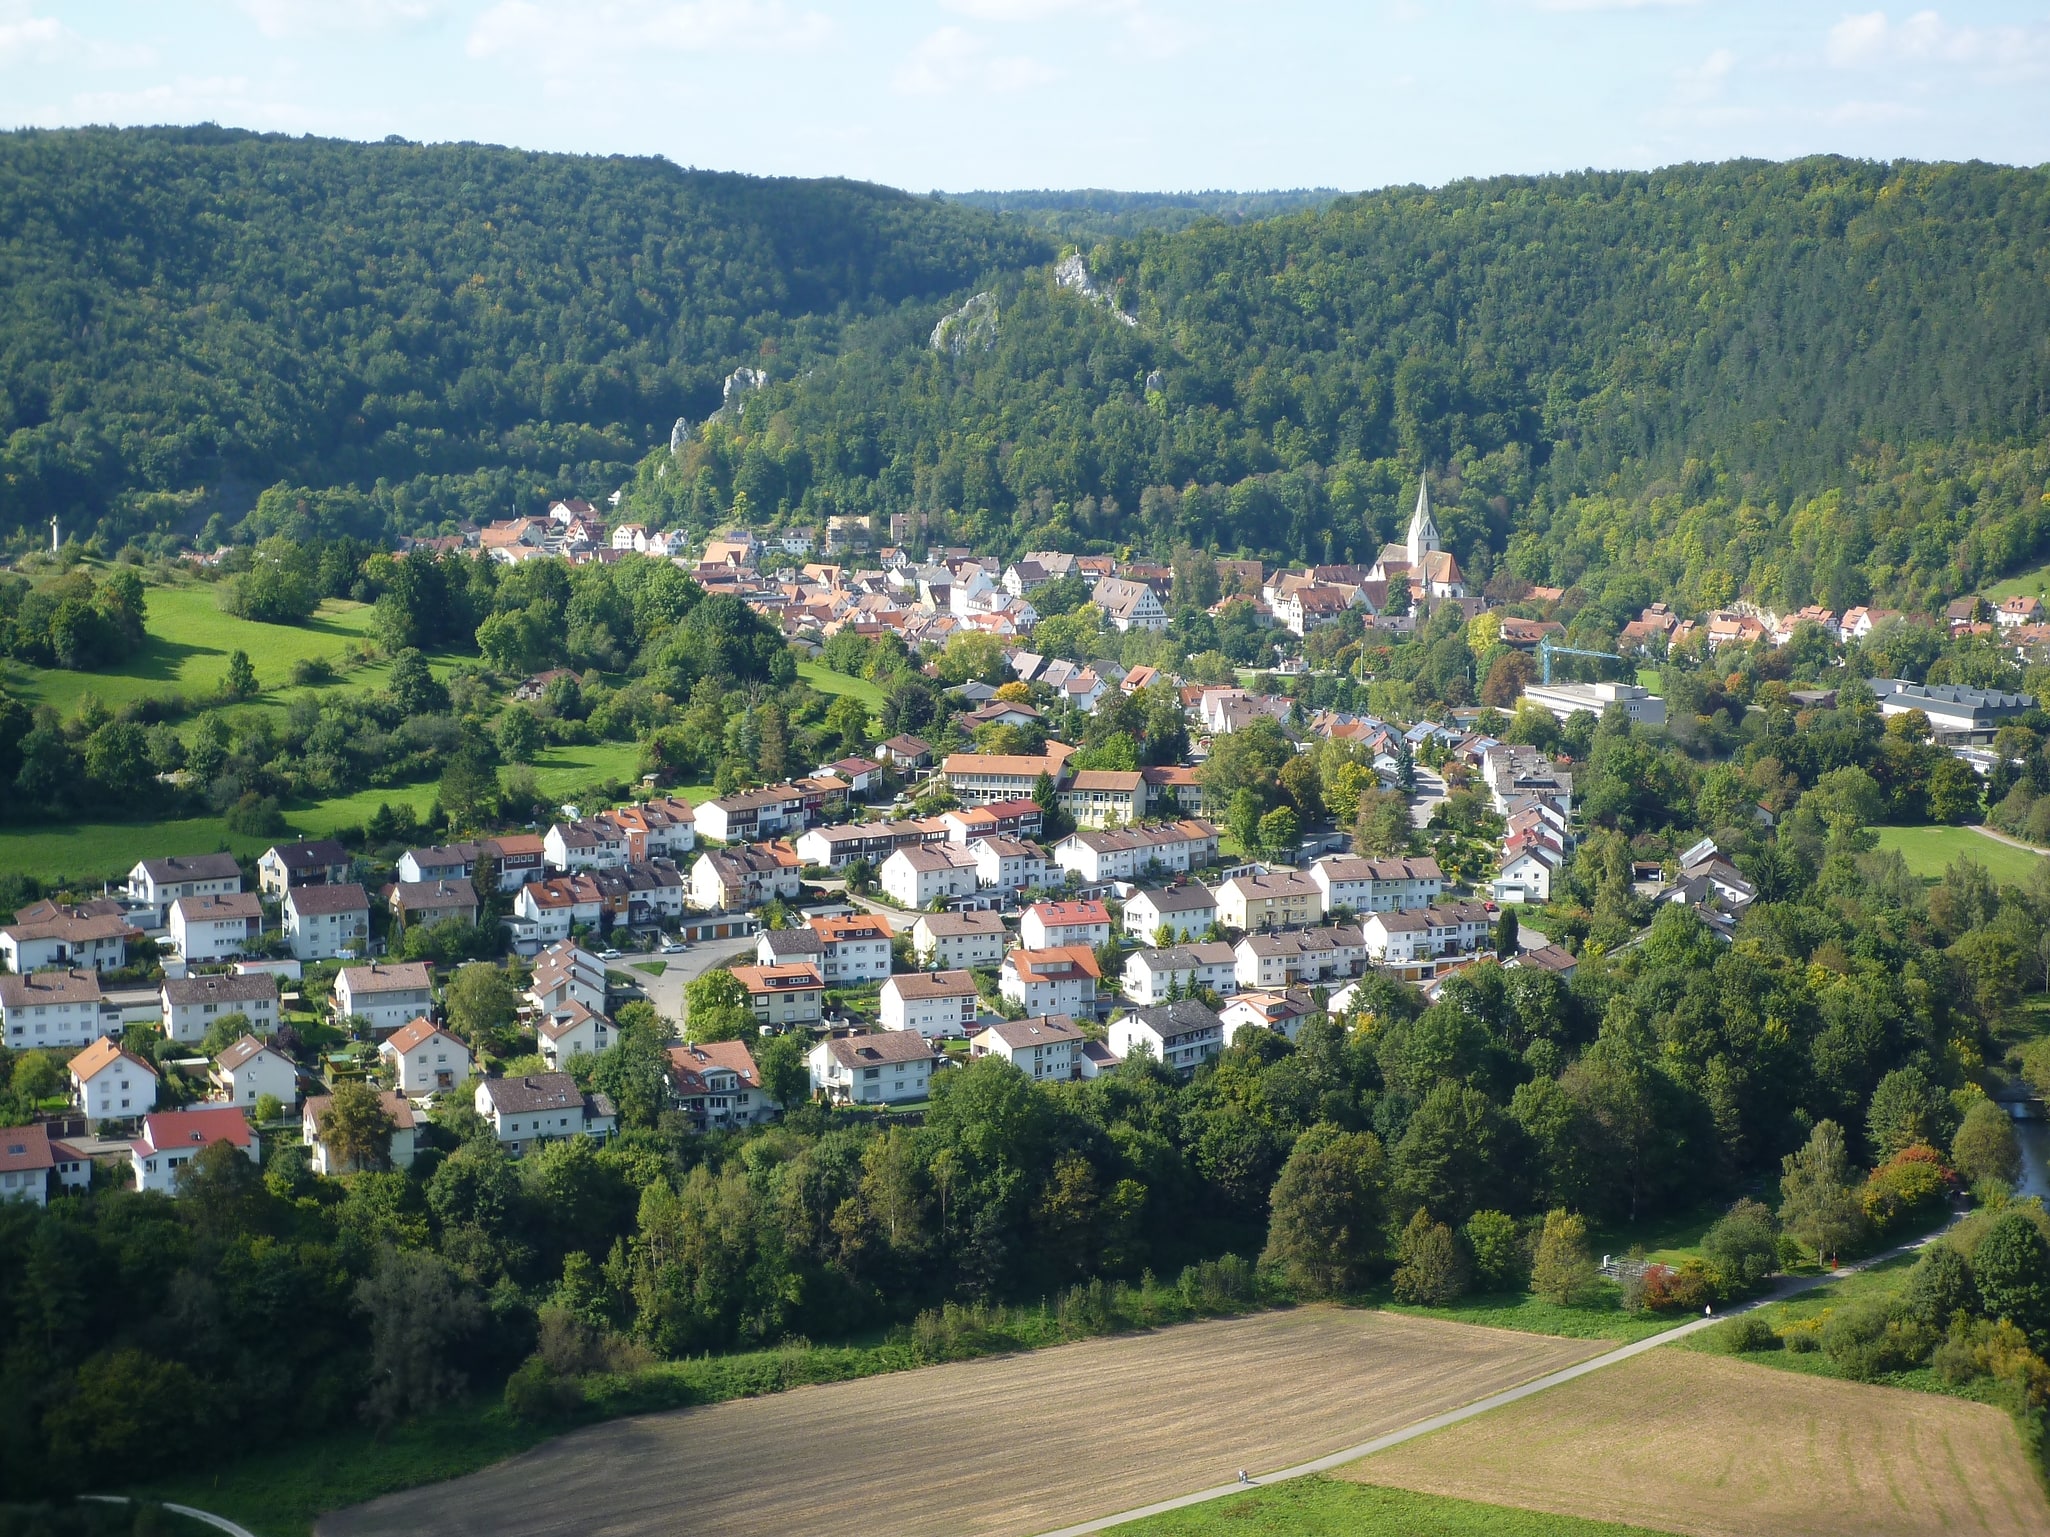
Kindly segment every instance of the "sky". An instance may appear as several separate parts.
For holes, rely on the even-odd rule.
[[[661,155],[679,164],[773,175],[844,175],[919,190],[1091,187],[1168,191],[1437,184],[1464,176],[1830,152],[1867,157],[2050,163],[2050,0],[1867,10],[1792,0],[1356,0],[364,0],[0,0],[0,122],[10,126],[197,123],[360,139],[470,140],[565,152]]]

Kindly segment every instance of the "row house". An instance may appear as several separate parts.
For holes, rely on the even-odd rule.
[[[396,925],[401,929],[414,926],[430,927],[437,924],[452,922],[475,925],[479,910],[477,895],[470,879],[460,879],[415,883],[395,882],[386,889],[387,902]]]
[[[1312,1002],[1304,993],[1294,992],[1241,992],[1228,999],[1219,1014],[1223,1029],[1223,1042],[1226,1047],[1234,1045],[1241,1030],[1254,1027],[1272,1031],[1293,1042],[1297,1039],[1302,1021],[1313,1011]],[[1333,1013],[1342,1012],[1333,1003]]]
[[[551,869],[572,874],[612,868],[625,863],[628,857],[626,832],[605,818],[587,818],[572,822],[552,824],[544,837],[544,851],[547,864]]]
[[[241,892],[243,880],[239,865],[232,854],[217,853],[140,861],[130,870],[125,891],[131,905],[146,909],[146,927],[156,928],[164,926],[171,906],[181,898],[225,895]]]
[[[996,1022],[972,1037],[970,1057],[997,1056],[1037,1081],[1069,1081],[1083,1077],[1081,1055],[1085,1038],[1072,1019],[1062,1014]]]
[[[468,1081],[472,1072],[472,1057],[467,1044],[423,1015],[398,1028],[378,1045],[379,1056],[393,1073],[400,1090],[408,1096],[426,1096],[453,1091]]]
[[[61,904],[44,899],[19,909],[15,922],[0,929],[0,957],[8,970],[19,973],[56,968],[80,968],[103,972],[126,967],[129,942],[142,939],[142,931],[131,926],[119,901],[100,899],[80,904]]]
[[[839,871],[856,860],[866,860],[877,867],[898,849],[948,840],[949,830],[940,818],[928,818],[823,826],[810,829],[795,840],[794,847],[806,865]]]
[[[489,885],[501,893],[517,892],[524,884],[545,878],[547,871],[545,835],[528,833],[502,835],[486,840],[481,844],[477,870],[472,874],[473,884]]]
[[[1199,1000],[1187,999],[1136,1009],[1112,1021],[1109,1032],[1109,1047],[1121,1060],[1137,1053],[1149,1055],[1180,1074],[1191,1074],[1200,1063],[1217,1058],[1223,1047],[1224,1027],[1218,1013]]]
[[[814,966],[807,964],[763,966],[735,966],[731,972],[746,993],[756,1027],[778,1032],[794,1027],[808,1030],[822,1019],[825,980]]]
[[[1366,969],[1368,953],[1362,928],[1338,925],[1274,933],[1249,934],[1236,946],[1236,980],[1242,987],[1269,990],[1356,977]]]
[[[218,1018],[230,1014],[244,1014],[253,1032],[265,1036],[277,1028],[281,1020],[279,991],[276,978],[266,971],[246,974],[214,974],[165,979],[159,990],[165,1038],[178,1043],[201,1042]]]
[[[1179,822],[1072,834],[1055,848],[1055,860],[1061,868],[1075,871],[1085,883],[1094,884],[1114,880],[1136,880],[1150,873],[1187,873],[1216,862],[1218,855],[1218,833],[1213,824],[1197,819],[1185,819]]]
[[[475,842],[459,842],[449,845],[407,850],[396,863],[396,879],[403,883],[423,883],[441,880],[474,879],[477,874],[484,846]]]
[[[598,888],[601,906],[599,923],[605,927],[647,928],[680,918],[687,907],[687,879],[675,863],[664,858],[646,861],[631,861],[620,867],[599,871],[588,877]]]
[[[573,1001],[601,1013],[607,1004],[607,984],[604,964],[598,957],[567,939],[550,944],[535,957],[531,980],[524,996],[528,1007],[538,1012],[547,1012]]]
[[[980,1006],[978,990],[972,974],[964,969],[894,975],[885,982],[880,995],[880,1023],[886,1031],[913,1031],[929,1039],[966,1036],[975,1024]]]
[[[936,819],[943,826],[945,841],[964,847],[976,840],[999,836],[1038,840],[1044,829],[1044,809],[1029,797],[991,802],[985,805],[947,810]]]
[[[954,968],[999,966],[1008,947],[1008,936],[1002,918],[993,911],[922,914],[911,929],[913,954],[920,966]]]
[[[1436,974],[1439,959],[1475,954],[1491,942],[1492,918],[1485,906],[1475,903],[1454,903],[1397,913],[1370,914],[1362,927],[1370,960],[1407,981],[1427,980]]]
[[[696,809],[679,797],[661,797],[616,808],[602,818],[625,835],[628,863],[667,859],[677,861],[696,847]]]
[[[882,865],[879,882],[886,894],[906,908],[922,909],[935,900],[974,895],[980,882],[976,858],[968,851],[944,842],[897,849]]]
[[[695,830],[705,837],[727,844],[754,843],[802,831],[813,820],[807,811],[807,792],[794,784],[740,792],[709,800],[696,808]]]
[[[1335,854],[1316,860],[1307,873],[1320,890],[1324,911],[1329,912],[1342,907],[1356,913],[1404,910],[1429,905],[1439,899],[1444,883],[1443,873],[1434,858],[1370,858]]]
[[[865,1104],[905,1103],[922,1100],[928,1097],[934,1051],[923,1035],[915,1031],[903,1030],[830,1038],[814,1045],[807,1059],[812,1091],[836,1103]]]
[[[1120,991],[1132,1002],[1147,1006],[1164,1003],[1204,988],[1221,996],[1230,994],[1237,986],[1237,957],[1230,943],[1215,941],[1140,950],[1126,960]]]
[[[1076,750],[1066,744],[1050,740],[1040,755],[949,754],[940,770],[955,797],[970,807],[1031,798],[1041,776],[1049,776],[1058,787],[1065,773],[1066,761]]]
[[[1076,772],[1057,794],[1060,804],[1082,828],[1094,828],[1130,824],[1143,820],[1146,812],[1148,787],[1142,774],[1136,771],[1083,770]]]
[[[1139,891],[1125,901],[1123,912],[1123,935],[1144,945],[1177,944],[1206,934],[1217,921],[1216,896],[1201,882],[1193,881],[1180,885]]]
[[[1150,812],[1171,806],[1173,814],[1185,817],[1200,817],[1204,814],[1206,803],[1199,772],[1193,768],[1175,765],[1143,767],[1139,772],[1146,785],[1147,806]]]
[[[1099,900],[1081,901],[1048,901],[1036,903],[1026,909],[1020,924],[1020,942],[1027,950],[1040,950],[1081,944],[1094,950],[1110,940],[1111,922],[1107,906]]]
[[[1000,993],[1029,1014],[1066,1013],[1072,1015],[1095,1014],[1100,969],[1092,949],[1084,944],[1036,950],[1014,949],[1005,956],[1000,975]]]
[[[670,1046],[666,1052],[670,1096],[698,1133],[759,1125],[777,1115],[780,1107],[765,1093],[756,1064],[743,1042],[733,1040]]]
[[[338,841],[326,839],[270,847],[257,860],[259,892],[274,899],[282,899],[292,888],[348,882],[352,877],[353,857]]]
[[[977,838],[968,844],[967,851],[975,861],[977,884],[981,889],[1017,892],[1040,888],[1049,883],[1049,862],[1043,848],[1036,843],[1019,838],[997,835],[986,838]]]
[[[1316,923],[1324,917],[1323,891],[1311,877],[1291,871],[1235,876],[1217,889],[1218,919],[1227,928],[1243,931],[1305,927]]]
[[[568,940],[575,929],[597,929],[604,909],[604,897],[594,876],[584,874],[560,876],[528,883],[521,888],[512,906],[518,934],[525,941],[547,945]]]
[[[692,865],[689,898],[690,905],[702,911],[745,911],[772,900],[793,900],[801,890],[802,858],[794,852],[758,844],[705,851]]]

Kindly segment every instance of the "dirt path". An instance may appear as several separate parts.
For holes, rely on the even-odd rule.
[[[1937,1532],[1965,1537],[2021,1537],[2050,1531],[2050,1509],[2009,1417],[1995,1408],[1930,1394],[1842,1382],[1684,1350],[1664,1349],[1347,1466],[1335,1475],[1363,1482],[1706,1537],[1911,1537]]]
[[[743,1537],[810,1531],[893,1533],[893,1537],[1015,1537],[1133,1507],[1221,1479],[1356,1443],[1605,1351],[1609,1342],[1561,1339],[1374,1312],[1303,1308],[887,1376],[591,1427],[476,1475],[378,1500],[322,1519],[320,1537],[427,1532],[502,1537],[634,1537],[685,1530]]]
[[[2028,853],[2050,858],[2050,851],[2025,842],[1985,825],[1971,825],[1968,829],[1991,840]]]

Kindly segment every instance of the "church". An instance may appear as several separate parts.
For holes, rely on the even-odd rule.
[[[1439,533],[1431,515],[1427,484],[1420,483],[1419,494],[1404,543],[1390,543],[1383,548],[1369,574],[1369,580],[1388,582],[1398,575],[1406,576],[1412,598],[1446,599],[1466,597],[1467,591],[1462,572],[1454,556],[1441,548]]]

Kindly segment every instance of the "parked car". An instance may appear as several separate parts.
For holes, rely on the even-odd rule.
[[[615,948],[609,948],[599,952],[599,959],[609,961],[622,959],[622,952]]]

